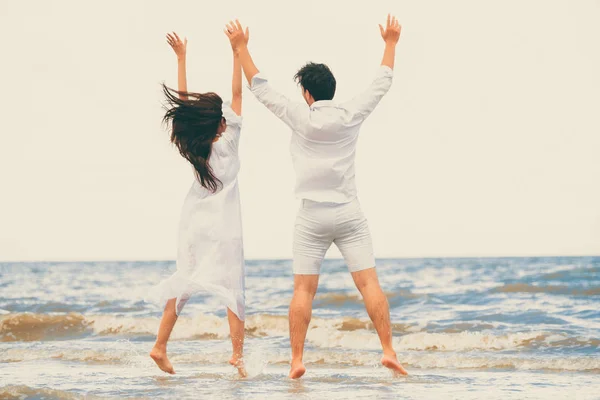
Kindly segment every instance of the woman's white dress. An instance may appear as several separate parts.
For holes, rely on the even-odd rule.
[[[196,293],[201,292],[216,296],[243,321],[245,317],[245,277],[240,200],[237,176],[240,168],[238,150],[242,118],[234,113],[229,104],[225,103],[223,107],[223,115],[226,120],[227,128],[218,141],[214,142],[209,162],[215,175],[222,183],[214,194],[202,186],[196,178],[185,200],[182,211],[178,239],[177,271],[158,285],[154,294],[158,296],[163,307],[169,299],[176,298],[176,311],[178,315],[189,298]]]

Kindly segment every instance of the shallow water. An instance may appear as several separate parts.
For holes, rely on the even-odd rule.
[[[306,358],[307,375],[298,382],[287,379],[289,352],[287,308],[292,291],[291,261],[249,261],[247,268],[247,365],[251,378],[241,381],[227,362],[230,351],[224,308],[209,297],[199,296],[188,303],[175,328],[168,351],[178,374],[169,377],[157,369],[147,355],[152,345],[161,311],[142,301],[150,287],[174,270],[173,262],[0,263],[0,398],[79,398],[84,397],[173,398],[388,398],[426,399],[431,398],[600,398],[600,258],[577,258],[425,259],[378,260],[380,283],[389,297],[396,350],[411,376],[397,379],[379,365],[379,344],[360,297],[342,261],[326,260],[307,338]]]

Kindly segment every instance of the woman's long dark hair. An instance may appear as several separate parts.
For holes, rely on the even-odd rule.
[[[222,182],[217,178],[209,164],[213,142],[217,134],[219,126],[223,117],[222,110],[222,98],[215,93],[205,93],[179,92],[168,87],[163,84],[163,91],[167,99],[166,111],[163,121],[166,125],[170,122],[172,127],[171,134],[171,142],[176,145],[181,155],[189,161],[194,167],[201,185],[212,192],[217,191]],[[186,100],[179,99],[178,95],[188,96]]]

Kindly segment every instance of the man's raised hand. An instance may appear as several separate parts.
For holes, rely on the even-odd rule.
[[[224,30],[225,33],[229,39],[233,50],[238,51],[241,46],[247,45],[249,38],[249,30],[247,26],[244,32],[240,22],[236,18],[235,22],[231,21],[227,24]]]
[[[395,16],[387,15],[387,21],[385,29],[380,23],[379,26],[381,35],[386,44],[396,45],[400,37],[401,31],[401,26]]]

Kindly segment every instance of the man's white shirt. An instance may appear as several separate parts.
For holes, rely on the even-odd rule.
[[[292,129],[290,149],[296,176],[296,198],[328,203],[348,203],[357,197],[355,181],[355,151],[361,125],[391,87],[394,70],[386,66],[381,66],[373,82],[364,92],[350,101],[339,103],[332,100],[315,101],[309,108],[305,103],[293,102],[272,88],[263,74],[259,73],[252,78],[250,89],[259,101]]]

